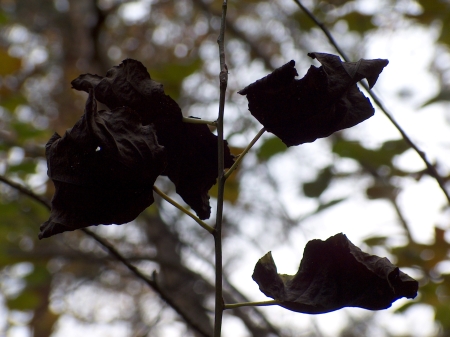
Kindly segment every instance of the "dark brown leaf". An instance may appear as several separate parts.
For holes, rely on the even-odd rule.
[[[270,252],[258,261],[253,274],[253,278],[258,284],[264,294],[281,302],[281,306],[293,311],[311,314],[320,314],[340,309],[344,307],[358,307],[373,310],[387,309],[396,300],[403,297],[410,298],[415,298],[418,290],[418,282],[402,272],[387,259],[365,253],[350,242],[344,234],[338,234],[324,241],[320,240],[312,240],[307,243],[299,269],[296,275],[278,274],[276,266]]]
[[[361,60],[357,62],[341,62],[338,56],[321,53],[308,53],[310,57],[315,58],[323,65],[318,68],[311,66],[306,75],[301,80],[296,80],[297,72],[295,68],[295,62],[291,61],[265,77],[251,84],[238,93],[247,96],[250,113],[270,132],[274,133],[288,146],[297,145],[308,142],[312,142],[319,138],[326,137],[337,131],[351,127],[373,116],[374,110],[370,102],[359,90],[356,83],[366,77],[370,87],[374,85],[381,71],[388,64],[388,60],[379,59],[373,60]]]
[[[49,220],[41,225],[40,239],[59,233],[99,224],[121,224],[132,221],[147,207],[153,203],[153,184],[166,165],[164,149],[158,143],[152,126],[143,126],[137,113],[129,108],[122,107],[109,111],[97,111],[97,105],[91,89],[86,105],[85,113],[72,129],[67,130],[63,138],[55,133],[46,145],[46,154],[48,165],[48,174],[55,184],[56,191],[52,201],[52,210]]]
[[[112,109],[121,106],[127,106],[138,112],[142,119],[144,125],[152,124],[155,128],[159,144],[163,145],[167,154],[168,165],[162,174],[167,176],[175,184],[177,192],[183,199],[197,214],[202,219],[210,218],[210,208],[208,191],[216,182],[218,170],[217,145],[217,137],[210,132],[209,128],[205,125],[183,123],[181,110],[176,102],[169,96],[165,95],[162,85],[152,80],[145,67],[138,60],[126,59],[118,66],[111,68],[104,77],[88,74],[82,75],[71,82],[74,89],[86,91],[93,87],[97,99]],[[228,147],[225,143],[225,167],[229,168],[234,163]]]

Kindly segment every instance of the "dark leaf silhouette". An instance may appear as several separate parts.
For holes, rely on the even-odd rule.
[[[257,262],[252,278],[258,283],[260,289],[264,294],[281,302],[281,306],[293,311],[311,314],[320,314],[340,309],[344,307],[358,307],[373,310],[387,309],[396,300],[403,297],[410,298],[415,298],[418,290],[418,282],[402,272],[387,259],[365,253],[349,241],[345,235],[341,233],[329,238],[325,241],[319,240],[312,240],[307,243],[299,269],[296,275],[278,274],[276,266],[270,252]]]
[[[52,210],[49,220],[41,225],[40,239],[62,232],[99,224],[122,224],[133,220],[147,207],[153,203],[153,184],[166,165],[164,148],[159,145],[152,126],[142,126],[140,116],[128,107],[120,107],[111,111],[98,111],[94,95],[91,89],[86,105],[85,113],[78,122],[61,137],[55,133],[46,145],[46,154],[48,165],[48,175],[53,180],[56,190],[52,202]]]
[[[127,106],[135,110],[141,117],[144,125],[152,124],[155,128],[159,144],[163,145],[167,154],[168,163],[163,173],[175,184],[177,192],[183,199],[197,214],[202,219],[210,218],[210,211],[208,190],[216,183],[218,170],[217,145],[217,137],[210,132],[209,128],[205,125],[183,123],[181,110],[176,102],[164,93],[162,85],[152,80],[145,67],[138,60],[126,59],[118,66],[111,68],[104,77],[88,74],[84,74],[71,82],[74,89],[86,91],[93,88],[97,99],[112,109],[122,106]],[[225,167],[229,168],[234,163],[227,144],[225,145]]]
[[[279,68],[267,76],[251,84],[238,93],[247,96],[250,113],[270,132],[274,133],[288,146],[297,145],[308,142],[312,142],[319,138],[326,137],[337,131],[354,126],[372,116],[374,111],[370,102],[357,87],[356,83],[364,78],[367,78],[370,88],[374,85],[381,71],[388,64],[388,60],[381,59],[371,60],[362,59],[357,62],[342,62],[338,56],[324,53],[308,53],[310,57],[315,58],[323,65],[318,68],[312,65],[306,75],[301,80],[296,80],[297,72],[293,60]]]

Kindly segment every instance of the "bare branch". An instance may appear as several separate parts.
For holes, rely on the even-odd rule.
[[[225,20],[227,29],[227,32],[241,40],[245,42],[250,48],[251,53],[261,59],[267,69],[273,69],[271,62],[271,58],[269,54],[263,51],[259,44],[254,41],[246,35],[243,31],[239,30],[233,20],[226,16]],[[211,15],[216,16],[221,16],[221,14],[215,11],[202,0],[194,0],[194,3],[205,12]]]
[[[222,13],[220,33],[217,42],[219,47],[220,69],[219,79],[220,83],[220,91],[219,110],[217,122],[218,148],[218,185],[217,208],[216,222],[214,235],[215,249],[215,310],[214,337],[221,337],[222,320],[224,307],[222,277],[223,273],[222,258],[222,227],[223,215],[224,193],[224,186],[226,180],[224,176],[224,140],[223,127],[225,100],[228,81],[228,69],[225,60],[225,52],[224,39],[226,23],[227,4],[227,0],[224,0],[222,6]]]
[[[176,311],[191,328],[201,334],[202,336],[209,337],[208,333],[206,332],[190,319],[186,313],[181,310],[178,306],[161,288],[154,277],[151,278],[144,274],[124,257],[120,253],[113,245],[106,240],[95,233],[85,228],[80,230],[94,239],[101,245],[117,260],[121,262],[136,276],[143,281],[149,286],[171,307]],[[19,191],[21,193],[37,201],[48,209],[51,210],[51,204],[46,200],[20,184],[16,183],[1,175],[0,176],[0,181]]]
[[[51,205],[50,204],[47,200],[36,194],[26,187],[19,184],[1,175],[0,176],[0,181],[11,187],[15,189],[21,193],[31,198],[45,206],[46,208],[50,210],[51,209]]]
[[[402,127],[396,121],[388,110],[384,106],[378,97],[369,88],[366,83],[361,82],[362,85],[371,97],[375,103],[383,112],[398,131],[399,131],[403,138],[420,157],[422,159],[426,166],[430,175],[435,178],[446,197],[449,204],[450,204],[450,194],[446,189],[444,180],[438,173],[434,167],[427,158],[426,153],[420,150],[416,144],[411,139]],[[293,0],[301,9],[324,33],[330,42],[346,62],[350,62],[349,58],[334,39],[330,31],[326,28],[324,24],[317,19],[314,14],[310,11],[298,0]]]

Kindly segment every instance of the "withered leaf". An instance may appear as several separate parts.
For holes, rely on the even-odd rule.
[[[278,274],[276,266],[270,252],[260,259],[257,263],[252,277],[258,284],[260,289],[265,295],[281,302],[279,305],[290,310],[303,313],[314,314],[324,313],[340,309],[344,307],[358,307],[371,310],[379,310],[389,308],[393,302],[402,297],[416,298],[419,283],[401,271],[387,259],[365,253],[349,241],[345,235],[341,233],[329,238],[325,241],[319,240],[312,240],[307,243],[299,269],[296,275]]]
[[[139,114],[127,107],[120,107],[110,111],[97,111],[97,104],[92,90],[90,90],[84,114],[78,122],[61,137],[55,133],[46,145],[46,154],[48,166],[48,174],[54,183],[56,191],[52,201],[52,208],[49,220],[42,224],[39,239],[63,232],[100,224],[121,224],[132,221],[147,207],[153,203],[153,183],[166,166],[166,157],[163,147],[159,145],[152,126],[142,126]]]
[[[301,80],[296,80],[297,72],[293,60],[279,68],[267,76],[251,84],[238,93],[247,97],[251,114],[269,131],[279,137],[287,146],[291,146],[314,141],[318,138],[326,137],[337,131],[354,126],[374,115],[374,110],[368,98],[364,96],[355,84],[365,77],[368,81],[370,88],[374,85],[383,68],[388,64],[388,60],[381,59],[369,60],[362,59],[357,62],[342,62],[338,56],[324,53],[308,53],[310,57],[315,58],[323,65],[318,68],[312,65],[306,74]]]
[[[138,60],[126,59],[118,66],[111,68],[104,77],[89,74],[85,74],[72,81],[73,88],[84,91],[94,89],[97,99],[111,109],[121,106],[127,106],[135,110],[141,117],[144,125],[151,124],[155,128],[159,144],[163,145],[166,151],[168,164],[162,174],[167,175],[176,187],[176,191],[183,199],[197,214],[200,219],[206,219],[210,217],[210,208],[208,191],[216,182],[218,170],[217,146],[217,138],[206,125],[183,123],[182,118],[182,113],[177,103],[169,96],[164,94],[162,85],[152,80],[145,67]],[[224,155],[225,167],[229,168],[233,163],[233,158],[228,147],[225,142]]]

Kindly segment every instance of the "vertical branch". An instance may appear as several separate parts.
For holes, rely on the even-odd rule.
[[[223,311],[224,309],[222,277],[222,228],[224,184],[225,186],[224,167],[224,146],[223,123],[225,99],[228,77],[228,70],[225,61],[225,56],[224,39],[227,5],[227,0],[224,0],[222,6],[222,13],[220,33],[217,42],[219,46],[220,68],[220,73],[219,77],[220,83],[220,93],[219,112],[217,121],[218,143],[218,188],[217,207],[216,224],[214,233],[215,251],[215,271],[216,275],[215,290],[215,310],[214,337],[220,337],[221,333]]]

